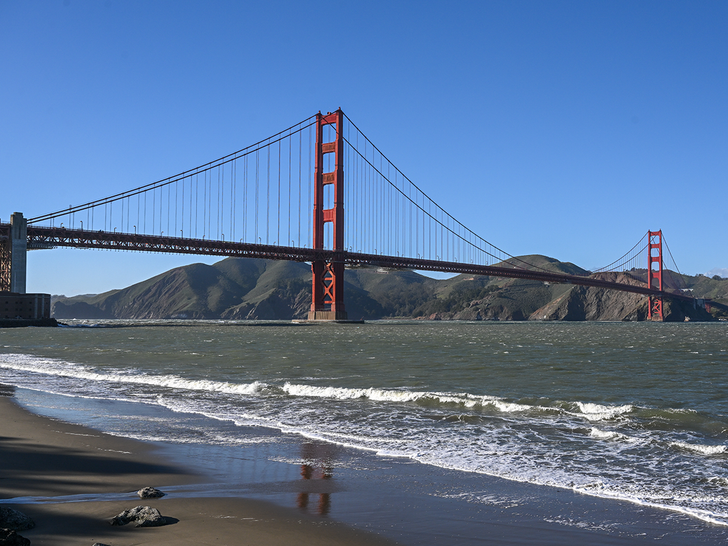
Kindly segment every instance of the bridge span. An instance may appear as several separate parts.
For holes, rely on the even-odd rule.
[[[582,276],[505,266],[472,264],[415,258],[369,254],[364,253],[226,241],[160,236],[117,232],[93,231],[60,227],[27,226],[27,250],[50,249],[61,247],[114,250],[269,259],[312,263],[318,261],[342,263],[345,267],[380,267],[395,270],[415,270],[512,278],[608,289],[690,302],[695,299],[685,295],[650,288],[646,286],[633,285],[609,281],[592,276]],[[11,224],[0,224],[0,240],[10,239]]]
[[[231,256],[309,262],[312,269],[312,301],[309,320],[346,320],[343,292],[344,268],[368,266],[525,279],[608,289],[647,295],[649,302],[649,318],[662,321],[662,298],[693,302],[693,297],[668,291],[663,283],[663,232],[650,231],[622,257],[591,275],[571,275],[547,270],[510,255],[471,230],[437,204],[386,157],[340,109],[325,115],[318,113],[266,139],[198,167],[117,194],[27,219],[17,212],[8,223],[0,223],[0,291],[26,293],[26,250],[68,247],[219,256]],[[614,282],[599,277],[598,273],[624,271],[640,264],[649,272],[645,285]]]

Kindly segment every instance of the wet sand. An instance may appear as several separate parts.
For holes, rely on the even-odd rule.
[[[159,546],[184,544],[207,545],[277,545],[300,544],[337,545],[385,545],[394,543],[376,535],[353,529],[335,522],[307,517],[299,512],[262,501],[227,497],[174,498],[174,493],[160,499],[139,499],[133,492],[145,486],[159,487],[197,483],[204,480],[183,468],[168,465],[155,454],[154,446],[129,439],[110,436],[88,428],[35,415],[21,408],[9,396],[0,396],[0,498],[108,494],[116,500],[105,501],[62,502],[2,504],[21,511],[34,519],[36,528],[19,532],[35,545],[64,546],[103,543],[113,546],[154,544]],[[122,511],[138,505],[157,507],[172,523],[158,528],[112,527],[108,521]]]

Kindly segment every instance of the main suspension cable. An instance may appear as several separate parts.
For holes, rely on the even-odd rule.
[[[78,206],[59,210],[54,212],[28,219],[28,224],[46,221],[51,219],[91,208],[129,197],[171,184],[192,175],[208,171],[232,161],[236,161],[240,157],[253,153],[291,136],[315,124],[315,116],[311,116],[283,130],[266,139],[261,140],[242,149],[178,174],[150,183],[101,199],[94,200]]]

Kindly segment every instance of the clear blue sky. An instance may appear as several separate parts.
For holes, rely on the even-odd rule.
[[[0,0],[0,110],[1,220],[17,210],[30,217],[155,181],[244,147],[320,110],[342,109],[416,183],[464,224],[513,255],[544,254],[591,269],[608,263],[625,253],[649,229],[662,229],[682,272],[694,274],[728,267],[728,2],[720,1],[483,1],[461,2],[410,1],[324,2]],[[28,290],[70,295],[123,287],[176,266],[204,259],[193,257],[60,249],[29,254]]]

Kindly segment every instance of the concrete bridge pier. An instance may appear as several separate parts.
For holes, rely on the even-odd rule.
[[[27,222],[22,213],[16,212],[11,215],[9,234],[6,225],[3,226],[3,235],[0,241],[0,328],[22,326],[57,326],[56,320],[50,318],[51,310],[51,298],[49,294],[27,294],[26,285],[28,244],[27,239]]]
[[[10,284],[9,291],[15,293],[22,294],[26,294],[27,262],[27,221],[20,212],[14,212],[11,217],[11,224],[9,245],[10,247]]]

